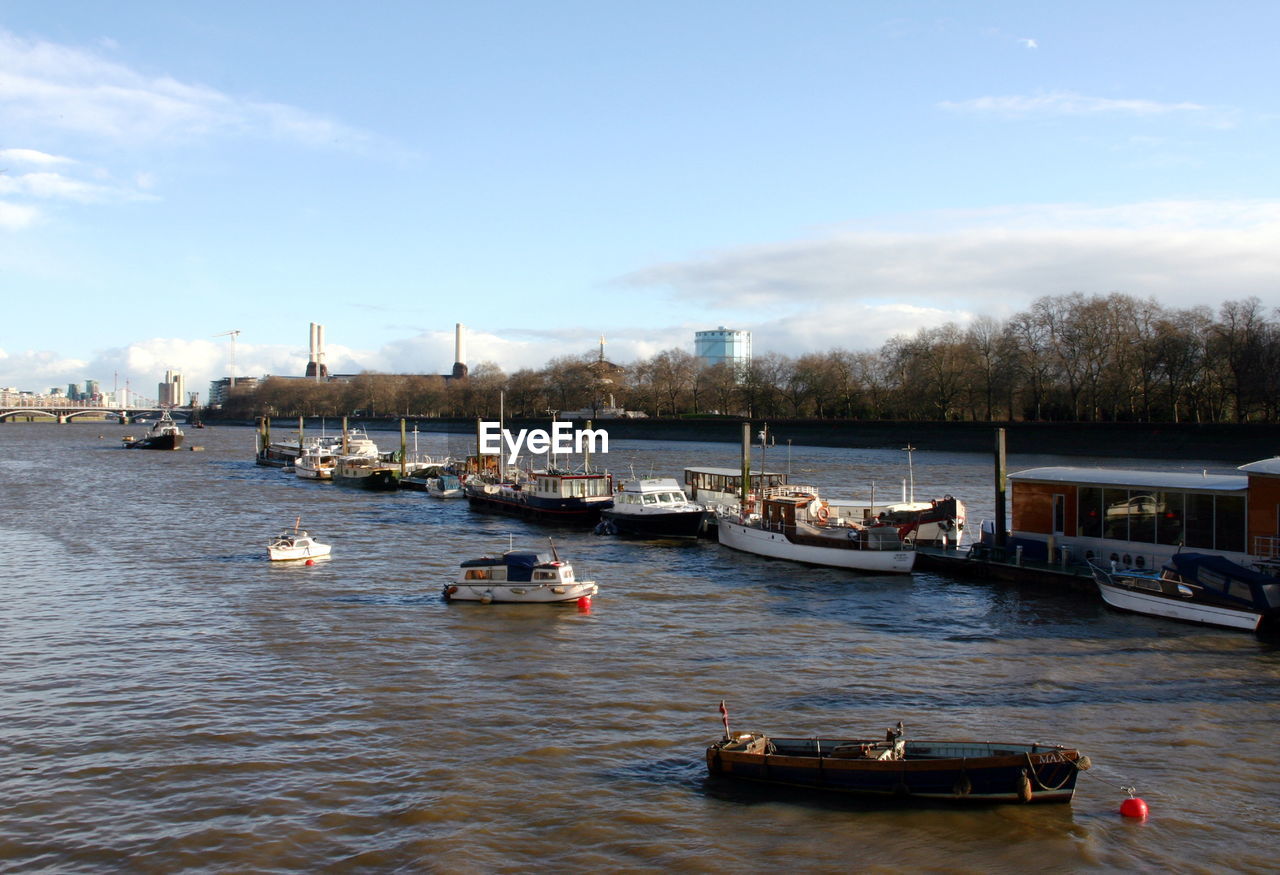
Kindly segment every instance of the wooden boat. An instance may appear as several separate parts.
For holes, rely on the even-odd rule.
[[[552,553],[510,550],[497,557],[485,557],[463,561],[459,578],[442,589],[445,601],[475,601],[483,603],[545,603],[574,601],[594,596],[599,591],[595,581],[576,581],[572,565],[559,559],[553,547]]]
[[[614,495],[612,507],[601,512],[601,521],[596,530],[603,534],[618,534],[644,538],[696,538],[703,532],[706,510],[702,505],[690,502],[674,478],[639,478],[624,482]]]
[[[789,486],[762,499],[758,511],[751,501],[737,513],[717,512],[719,543],[731,548],[768,557],[874,573],[907,573],[912,570],[916,556],[914,546],[903,542],[893,525],[865,525],[833,515],[814,489]]]
[[[901,737],[901,722],[884,740],[823,737],[775,737],[756,732],[733,733],[708,747],[705,754],[710,775],[741,780],[894,799],[964,803],[1068,803],[1073,797],[1078,772],[1089,768],[1089,760],[1073,748],[1053,744],[907,740]]]
[[[267,544],[269,560],[276,561],[303,560],[326,556],[331,553],[331,545],[318,542],[305,531],[300,529],[300,518],[293,528],[284,530]]]
[[[183,442],[184,434],[171,417],[168,410],[164,410],[159,418],[152,426],[145,435],[136,439],[129,437],[124,439],[124,448],[130,448],[160,450],[176,450],[180,448]]]
[[[1091,559],[1089,564],[1100,593],[1106,603],[1116,609],[1200,624],[1250,631],[1263,635],[1280,634],[1280,578],[1247,568],[1218,555],[1197,553],[1177,553],[1160,570],[1106,567]]]

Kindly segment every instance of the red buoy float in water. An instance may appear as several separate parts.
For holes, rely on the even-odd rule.
[[[1138,819],[1145,819],[1148,814],[1148,807],[1144,800],[1137,797],[1131,796],[1122,802],[1120,809],[1121,816]]]
[[[316,562],[312,559],[307,559],[305,563],[306,566],[314,566]]]
[[[591,612],[591,600],[590,596],[582,596],[577,599],[577,608],[579,613],[588,614]]]

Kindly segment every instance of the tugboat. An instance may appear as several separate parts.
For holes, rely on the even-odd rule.
[[[157,450],[176,450],[180,448],[184,438],[184,434],[170,416],[166,409],[143,437],[137,439],[125,438],[124,448],[150,449]]]

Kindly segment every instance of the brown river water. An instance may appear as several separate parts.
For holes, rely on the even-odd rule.
[[[119,437],[137,425],[0,424],[0,702],[0,871],[348,871],[440,872],[593,871],[763,872],[772,871],[1275,871],[1280,838],[1280,650],[1248,635],[1113,613],[1093,594],[952,578],[932,573],[875,577],[751,557],[708,542],[677,546],[538,527],[408,492],[375,495],[307,481],[253,464],[254,430],[229,426],[187,431],[203,452],[122,450]],[[909,737],[1058,742],[1077,746],[1093,760],[1071,805],[915,809],[741,787],[706,777],[703,749],[720,735],[719,700],[727,700],[733,727],[785,734],[876,735],[901,718]],[[438,595],[462,560],[515,545],[544,548],[548,537],[600,591],[588,614],[573,606],[446,604]],[[767,464],[838,495],[897,492],[907,472],[904,452],[775,446]],[[953,493],[969,502],[971,530],[993,513],[991,458],[930,450],[925,429],[914,460],[917,496]],[[737,465],[733,444],[619,441],[598,462],[617,472],[677,476],[685,465]],[[267,562],[267,538],[299,516],[314,535],[335,545],[332,558],[310,567]],[[1151,806],[1145,822],[1119,817],[1126,784]],[[422,451],[465,453],[457,438],[421,433]],[[1011,456],[1009,470],[1091,460]],[[1230,471],[1236,460],[1185,464]]]

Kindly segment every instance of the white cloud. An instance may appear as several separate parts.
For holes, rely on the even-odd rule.
[[[134,143],[187,140],[216,133],[275,137],[308,145],[330,147],[337,143],[353,148],[369,143],[369,135],[298,108],[236,97],[202,85],[186,83],[169,76],[144,74],[88,50],[25,38],[0,29],[0,103],[11,127],[20,122],[44,130],[61,130]]]
[[[11,230],[17,230],[28,227],[36,223],[40,216],[39,210],[34,207],[7,203],[0,200],[0,228]],[[4,190],[0,188],[0,194]]]
[[[1117,291],[1139,298],[1155,297],[1170,307],[1217,306],[1224,301],[1252,296],[1275,299],[1275,277],[1280,275],[1280,202],[1164,202],[1100,208],[1059,205],[913,217],[927,231],[844,231],[816,239],[736,249],[637,271],[619,281],[628,288],[662,288],[681,301],[695,302],[763,339],[778,336],[787,344],[777,351],[792,353],[830,348],[875,349],[891,336],[954,321],[962,324],[977,313],[1004,318],[1027,308],[1037,297],[1075,292],[1104,294]]]
[[[1026,48],[1031,49],[1038,49],[1038,41],[1032,38],[1021,38],[1017,41]]]
[[[987,96],[961,101],[944,101],[937,104],[943,109],[957,113],[994,114],[1007,116],[1058,115],[1079,116],[1105,114],[1119,114],[1141,116],[1167,115],[1177,113],[1208,113],[1210,108],[1199,104],[1188,102],[1169,103],[1142,99],[1122,99],[1095,97],[1069,92],[1052,92],[1038,95]]]
[[[71,159],[66,157],[48,154],[34,149],[18,148],[0,149],[0,162],[8,164],[22,164],[42,166],[76,163]]]

